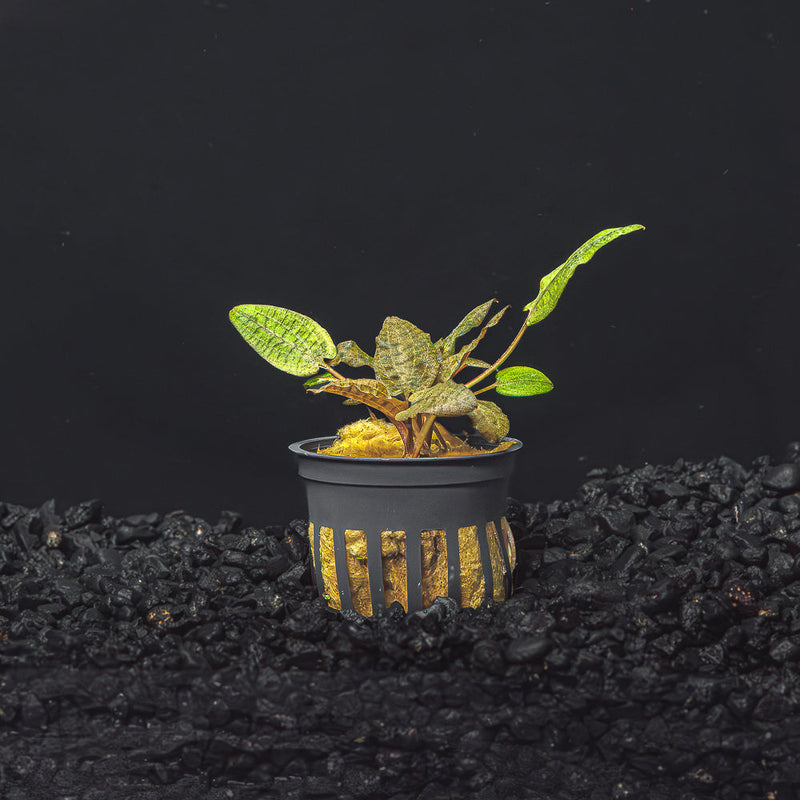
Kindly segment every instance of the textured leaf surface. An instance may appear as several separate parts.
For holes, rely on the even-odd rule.
[[[465,358],[469,351],[470,345],[466,345],[459,353],[449,356],[443,360],[440,366],[438,376],[438,381],[446,381],[452,378],[456,370],[462,366],[470,367],[489,368],[490,364],[482,360],[470,358]]]
[[[496,376],[497,381],[496,392],[501,395],[514,397],[531,396],[546,393],[553,389],[553,383],[541,372],[533,368],[522,366],[517,366],[499,370]]]
[[[497,301],[493,299],[482,304],[471,311],[467,314],[448,336],[438,342],[437,345],[441,345],[443,357],[447,357],[453,355],[455,348],[455,343],[458,338],[481,324],[485,318],[490,308]]]
[[[478,336],[469,343],[461,348],[458,353],[445,359],[440,366],[439,380],[447,380],[451,378],[464,366],[481,366],[487,370],[491,365],[485,362],[475,359],[470,358],[470,355],[484,337],[488,329],[496,325],[510,306],[507,305],[493,316],[483,327]]]
[[[483,369],[489,368],[492,366],[487,362],[479,359],[469,358],[463,363],[468,367],[480,368]]]
[[[447,381],[452,377],[461,360],[461,354],[453,354],[443,359],[439,367],[437,379],[439,381]]]
[[[510,429],[509,419],[497,405],[491,401],[479,400],[477,408],[468,415],[472,423],[478,431],[487,441],[496,442],[506,436]]]
[[[429,334],[424,332],[408,321],[395,317],[387,317],[376,339],[376,351],[373,364],[376,376],[387,388],[391,395],[408,395],[432,385],[436,378],[439,367],[436,351]]]
[[[639,230],[643,230],[644,226],[636,224],[628,226],[603,230],[590,239],[580,247],[561,265],[546,275],[541,279],[539,293],[533,301],[524,307],[524,310],[531,312],[527,321],[528,326],[534,324],[548,316],[555,307],[568,282],[578,266],[589,261],[598,250],[620,236]]]
[[[460,362],[467,359],[471,353],[477,346],[487,333],[488,329],[497,325],[507,310],[511,306],[507,305],[493,316],[483,327],[477,337],[468,344],[462,347],[458,354]]]
[[[379,410],[393,418],[401,411],[407,408],[408,402],[389,397],[387,388],[380,382],[372,379],[350,379],[330,381],[319,385],[310,387],[308,391],[317,394],[324,392],[338,395],[362,403]]]
[[[312,319],[295,311],[270,305],[239,305],[229,311],[230,320],[248,344],[263,358],[278,369],[297,376],[311,376],[320,370],[322,359],[330,359],[336,356],[336,347],[327,331]]]
[[[468,413],[477,407],[478,402],[472,391],[463,385],[452,381],[446,381],[420,391],[411,396],[411,406],[397,415],[397,419],[402,421],[423,413],[429,413],[438,416],[460,416]]]
[[[348,340],[337,345],[337,353],[336,357],[332,363],[334,366],[339,363],[344,363],[352,367],[372,366],[373,362],[373,357],[369,355],[364,351],[352,340]]]

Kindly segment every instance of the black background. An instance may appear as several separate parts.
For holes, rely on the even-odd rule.
[[[539,367],[555,382],[555,392],[538,398],[498,400],[512,418],[512,433],[526,441],[511,493],[525,501],[569,497],[590,467],[728,456],[746,461],[800,438],[798,360],[798,3],[772,0],[391,3],[387,2],[38,2],[5,0],[0,11],[0,262],[3,274],[0,325],[0,498],[33,506],[54,495],[60,507],[99,496],[113,515],[181,508],[214,521],[221,508],[240,510],[249,524],[282,523],[306,513],[286,444],[330,432],[361,413],[332,398],[305,396],[301,382],[260,361],[227,321],[229,307],[247,302],[288,306],[318,319],[337,341],[354,338],[368,351],[385,315],[398,314],[440,338],[468,311],[491,296],[514,306],[476,355],[492,358],[514,334],[542,276],[599,229],[638,222],[648,229],[614,242],[577,273],[552,317],[527,332],[513,362]]]

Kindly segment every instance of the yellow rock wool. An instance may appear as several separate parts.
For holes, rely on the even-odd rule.
[[[402,458],[404,453],[403,443],[397,430],[391,423],[380,420],[364,419],[349,424],[338,430],[338,437],[331,446],[318,452],[324,454],[357,457],[382,458]]]
[[[353,422],[343,427],[338,431],[336,440],[327,448],[317,451],[322,454],[353,457],[376,458],[402,458],[404,454],[403,444],[399,433],[394,425],[387,421],[378,419],[366,419]],[[499,452],[509,447],[513,442],[502,442],[495,448],[488,450],[479,449],[465,445],[457,447],[451,445],[445,450],[435,436],[431,448],[434,456],[447,457]]]

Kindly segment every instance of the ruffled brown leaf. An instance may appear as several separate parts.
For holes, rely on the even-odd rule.
[[[408,395],[431,386],[436,379],[439,367],[436,351],[429,334],[424,332],[408,321],[395,317],[387,317],[376,339],[376,351],[373,364],[376,376],[386,387],[391,395]]]
[[[472,423],[483,438],[490,442],[497,442],[508,434],[510,427],[509,419],[497,405],[490,401],[478,400],[476,409],[468,415]]]
[[[373,362],[373,357],[369,355],[358,346],[355,341],[349,340],[337,344],[337,353],[335,358],[330,362],[332,366],[343,363],[355,368],[365,366],[372,366]]]
[[[332,380],[316,386],[309,387],[308,391],[317,394],[325,392],[342,396],[354,401],[362,403],[382,411],[393,417],[408,406],[407,402],[390,397],[387,388],[380,382],[374,379],[363,378],[359,379]]]

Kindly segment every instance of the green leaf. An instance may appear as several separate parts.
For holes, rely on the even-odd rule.
[[[324,373],[326,374],[314,376],[305,381],[304,381],[303,385],[308,388],[309,387],[317,386],[321,384],[325,384],[335,379],[330,373]]]
[[[553,384],[547,376],[535,369],[523,366],[505,368],[499,371],[496,376],[497,382],[495,389],[499,395],[515,397],[530,396],[546,393],[553,389]]]
[[[468,413],[477,407],[478,402],[472,391],[462,384],[451,381],[446,381],[422,390],[412,395],[411,404],[407,409],[396,415],[399,422],[423,413],[435,414],[437,416],[460,416]]]
[[[643,230],[644,226],[636,224],[628,226],[603,230],[581,246],[561,265],[541,279],[539,293],[533,301],[523,308],[530,313],[527,320],[527,325],[532,325],[540,321],[550,314],[555,307],[566,285],[578,266],[589,261],[598,250],[620,236],[639,230]]]
[[[496,404],[490,401],[479,400],[477,408],[468,415],[473,425],[486,440],[492,442],[497,442],[508,434],[510,427],[509,419]]]
[[[333,366],[341,362],[353,367],[372,366],[373,362],[373,357],[364,352],[354,341],[348,340],[337,345],[337,354],[334,360],[331,362]]]
[[[475,308],[467,314],[448,336],[435,343],[441,347],[443,357],[451,356],[455,350],[455,342],[458,338],[481,324],[486,316],[491,306],[497,300],[493,299]]]
[[[429,334],[425,333],[410,322],[396,317],[387,317],[376,340],[376,351],[373,364],[376,376],[387,388],[391,395],[408,395],[432,385],[436,379],[439,367],[436,351]]]
[[[309,317],[288,309],[267,305],[239,305],[229,311],[230,320],[245,340],[263,358],[278,369],[297,376],[309,376],[318,372],[324,359],[330,359],[336,356],[336,347],[327,331]]]

